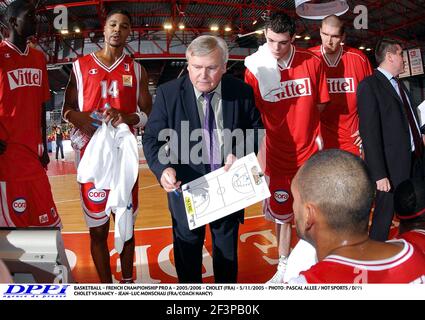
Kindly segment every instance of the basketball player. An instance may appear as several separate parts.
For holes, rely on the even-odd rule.
[[[9,29],[9,37],[0,43],[0,190],[1,194],[0,207],[0,227],[61,227],[61,222],[54,203],[49,182],[45,171],[48,161],[47,149],[45,139],[46,125],[45,110],[43,105],[50,97],[45,57],[41,52],[28,45],[28,38],[34,34],[36,22],[36,9],[30,1],[17,0],[9,5],[6,14],[6,18]]]
[[[358,126],[357,101],[356,94],[358,83],[366,77],[372,74],[372,68],[368,59],[361,51],[344,45],[345,37],[344,24],[337,16],[332,15],[325,18],[322,22],[320,33],[322,45],[309,49],[323,60],[328,83],[329,92],[331,100],[321,114],[321,132],[323,139],[325,149],[335,148],[345,150],[360,156],[360,150],[361,140],[359,136]]]
[[[293,218],[292,204],[293,198],[290,191],[290,184],[299,167],[321,147],[320,128],[319,129],[320,112],[329,100],[326,78],[323,65],[319,58],[309,51],[297,48],[292,44],[295,39],[295,23],[287,14],[273,14],[265,27],[265,35],[267,43],[252,55],[246,58],[245,62],[246,68],[245,81],[253,87],[256,100],[256,105],[261,114],[266,133],[265,153],[266,157],[266,174],[269,180],[269,185],[272,196],[264,202],[263,208],[266,219],[275,222],[278,242],[279,259],[277,272],[269,282],[276,283],[283,282],[290,248],[291,230],[291,222]]]
[[[124,48],[131,29],[131,18],[129,13],[123,10],[115,10],[108,13],[104,27],[105,47],[101,50],[87,55],[74,62],[73,69],[66,91],[63,109],[63,118],[74,125],[78,129],[90,136],[94,133],[99,122],[90,116],[93,111],[103,111],[107,122],[111,121],[114,126],[124,123],[135,129],[144,125],[141,110],[147,114],[150,112],[152,102],[148,89],[148,81],[146,71],[136,62],[124,53]],[[109,190],[96,190],[92,183],[80,184],[80,189],[84,216],[90,231],[92,257],[98,274],[102,283],[112,283],[112,277],[109,252],[107,242],[110,220],[104,212]],[[120,255],[122,272],[122,282],[133,282],[134,240],[134,236],[126,242]],[[134,219],[137,213],[138,205],[138,187],[136,182],[133,189],[133,199],[132,208]],[[85,147],[80,150],[76,150],[77,158],[83,158]]]
[[[392,240],[385,242],[380,242],[370,239],[368,233],[369,214],[374,196],[374,184],[367,170],[364,162],[357,156],[342,150],[333,149],[320,152],[312,157],[303,165],[296,175],[291,186],[294,201],[293,205],[297,235],[315,247],[319,262],[308,270],[301,272],[299,277],[288,282],[292,283],[425,283],[425,255],[412,245],[404,240]]]

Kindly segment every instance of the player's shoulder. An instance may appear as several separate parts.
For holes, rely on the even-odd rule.
[[[296,55],[308,61],[310,61],[314,63],[321,63],[321,61],[320,57],[309,49],[297,48],[296,49]]]
[[[308,51],[312,52],[314,54],[319,57],[321,57],[322,53],[321,55],[321,45],[317,45],[319,46],[313,46],[315,47],[308,48]]]
[[[0,40],[0,51],[2,51],[7,50],[8,46],[7,46],[5,41],[4,40]]]
[[[353,59],[357,59],[363,62],[367,62],[368,60],[367,56],[364,53],[364,52],[358,49],[346,46],[343,46],[344,54],[345,54],[351,58]]]
[[[47,59],[44,53],[40,50],[36,48],[30,47],[29,46],[29,51],[28,55],[34,57],[38,58],[36,59],[41,59],[43,61],[47,61]]]
[[[92,62],[93,60],[93,54],[95,53],[91,53],[83,56],[78,57],[74,62],[78,61],[80,64],[89,63],[87,62]]]

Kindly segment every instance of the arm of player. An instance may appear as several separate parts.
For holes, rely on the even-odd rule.
[[[78,93],[75,76],[72,71],[65,93],[65,97],[62,109],[62,116],[64,120],[74,125],[74,126],[90,136],[92,136],[101,122],[92,118],[91,116],[91,112],[83,112],[79,111],[78,104]]]
[[[41,163],[43,167],[47,170],[47,167],[50,161],[47,148],[47,129],[46,112],[46,108],[45,104],[43,104],[41,110],[41,125],[42,135],[43,153],[39,158]]]
[[[6,149],[7,144],[6,143],[4,140],[0,140],[0,155],[4,153]]]

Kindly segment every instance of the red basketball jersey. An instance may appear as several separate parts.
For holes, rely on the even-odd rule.
[[[358,130],[357,100],[356,95],[358,84],[366,77],[372,74],[372,67],[367,57],[359,50],[350,47],[342,46],[336,61],[332,64],[321,45],[308,49],[321,58],[324,64],[330,97],[330,102],[321,114],[321,132],[324,142],[324,149],[336,148],[348,151],[353,153],[359,155],[359,148],[354,145],[355,138],[350,136]]]
[[[76,60],[73,65],[73,70],[77,81],[78,97],[78,104],[81,111],[91,111],[102,110],[107,102],[112,107],[126,113],[133,113],[137,111],[139,91],[139,85],[141,73],[141,66],[130,57],[124,54],[110,67],[106,66],[96,57],[95,53],[92,53]]]
[[[41,115],[43,103],[50,99],[50,96],[45,58],[43,53],[29,46],[22,52],[13,44],[6,40],[0,43],[0,139],[7,142],[6,152],[0,156],[0,181],[18,181],[29,180],[41,177],[45,172],[39,160],[39,156],[42,155]]]
[[[256,100],[256,105],[262,116],[263,123],[266,129],[266,171],[268,175],[274,174],[293,175],[303,163],[311,157],[318,149],[316,138],[321,134],[319,125],[320,115],[317,104],[329,102],[329,97],[324,69],[321,60],[311,52],[293,47],[292,53],[287,68],[281,70],[281,84],[282,92],[276,95],[278,102],[269,102],[262,99],[256,77],[246,68],[245,81],[253,87]]]
[[[403,244],[403,248],[401,252],[390,258],[383,260],[368,261],[360,260],[354,260],[336,255],[330,255],[306,271],[301,272],[297,282],[318,283],[425,283],[425,255],[409,243],[403,240],[390,240],[389,243],[399,243]]]

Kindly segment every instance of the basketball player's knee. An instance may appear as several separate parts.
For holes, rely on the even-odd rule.
[[[108,229],[102,226],[98,227],[90,228],[90,236],[92,241],[97,242],[106,242],[108,237]]]

